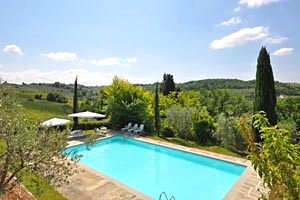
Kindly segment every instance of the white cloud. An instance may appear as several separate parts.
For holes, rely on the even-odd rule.
[[[228,20],[221,23],[221,25],[226,26],[237,24],[242,22],[239,17],[233,17]]]
[[[258,7],[272,3],[279,2],[282,0],[240,0],[239,3],[239,5],[247,4],[247,7]]]
[[[23,82],[28,84],[33,83],[51,83],[58,82],[68,84],[73,84],[77,75],[78,75],[78,83],[88,86],[99,86],[110,85],[114,77],[117,76],[123,78],[119,72],[105,73],[100,71],[92,72],[85,69],[79,68],[72,68],[74,69],[63,70],[65,71],[59,70],[55,70],[43,72],[36,69],[30,69],[22,71],[12,72],[4,72],[0,71],[0,77],[3,77],[2,81],[6,81],[10,83],[22,84]],[[151,83],[155,82],[155,79],[151,79],[150,77],[144,76],[141,78],[135,77],[131,76],[133,77],[128,77],[124,78],[131,83]]]
[[[258,27],[248,28],[244,28],[238,31],[224,37],[220,39],[214,40],[210,45],[211,48],[214,49],[219,49],[232,47],[240,45],[242,45],[251,41],[259,40],[267,37],[268,35],[268,27],[264,27],[260,26]]]
[[[111,58],[107,58],[100,60],[96,61],[98,60],[91,60],[90,63],[96,65],[101,66],[105,66],[122,65],[127,65],[138,62],[136,57],[128,58],[123,58],[113,57]]]
[[[283,48],[279,49],[272,53],[272,55],[277,56],[283,56],[292,54],[292,53],[294,49],[292,48]]]
[[[40,55],[43,56],[48,57],[46,58],[52,59],[56,61],[73,61],[78,60],[77,54],[76,53],[62,52],[55,52],[57,53],[52,52],[50,53],[45,54],[41,53]]]
[[[25,83],[50,83],[59,82],[69,84],[74,83],[76,75],[78,75],[78,83],[89,86],[102,85],[107,85],[111,84],[113,78],[116,74],[111,73],[95,72],[90,72],[84,69],[76,68],[78,69],[71,69],[63,71],[59,70],[48,71],[46,72],[40,71],[36,69],[29,69],[24,71],[12,72],[0,72],[0,77],[5,78],[2,80],[12,83],[20,84]]]
[[[0,62],[0,68],[4,67],[3,66]]]
[[[119,65],[120,63],[120,58],[114,57],[110,58],[106,58],[102,60],[97,60],[99,61],[92,60],[92,62],[90,63],[95,64],[99,66],[106,66]]]
[[[241,9],[241,7],[239,6],[235,8],[234,11],[235,12],[239,12]]]
[[[264,42],[266,43],[273,44],[277,44],[281,43],[289,38],[286,37],[269,37],[265,39]]]
[[[11,45],[6,45],[3,50],[3,52],[16,54],[19,55],[23,55],[23,53],[21,49],[17,46],[13,44]]]

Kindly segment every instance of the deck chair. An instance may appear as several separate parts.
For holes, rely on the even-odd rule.
[[[133,135],[141,135],[143,132],[144,128],[144,124],[142,124],[139,126],[140,127],[135,130],[133,130]]]
[[[81,130],[73,130],[75,131],[71,131],[68,136],[68,139],[77,139],[86,137],[86,134]]]
[[[128,125],[127,125],[123,128],[121,128],[121,132],[128,132],[129,129],[133,127],[130,126],[132,125],[129,121]]]
[[[137,130],[138,128],[138,124],[134,124],[134,126],[132,128],[128,129],[128,133],[131,134],[135,131],[133,130]]]

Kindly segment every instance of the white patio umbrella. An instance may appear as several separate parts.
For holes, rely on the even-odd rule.
[[[86,118],[105,118],[105,115],[101,114],[88,111],[84,111],[86,112],[82,112],[70,114],[67,116],[71,117]]]
[[[64,125],[68,123],[69,121],[70,123],[70,120],[58,118],[52,118],[50,119],[45,121],[40,124],[43,126],[55,126]]]

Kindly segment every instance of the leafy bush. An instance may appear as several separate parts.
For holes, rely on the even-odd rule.
[[[300,150],[299,145],[292,144],[288,136],[288,131],[277,126],[270,126],[268,121],[264,112],[259,113],[254,115],[254,121],[253,126],[259,129],[263,143],[255,143],[250,128],[241,120],[239,124],[239,130],[244,133],[246,139],[249,145],[249,157],[251,160],[253,166],[270,190],[269,199],[284,199],[299,200],[300,198],[300,158]],[[262,196],[265,200],[268,197]]]
[[[94,130],[92,129],[98,128],[102,126],[104,126],[110,129],[112,128],[111,124],[109,120],[110,119],[102,119],[99,121],[88,120],[87,122],[79,122],[78,127],[77,125],[77,129],[88,130]]]
[[[34,100],[35,99],[41,100],[42,98],[42,94],[37,94],[34,96]]]
[[[55,93],[49,93],[47,96],[47,100],[53,102],[63,103],[67,103],[68,101],[69,100],[65,97],[59,94]]]
[[[237,118],[232,116],[226,117],[226,115],[221,113],[218,117],[217,122],[218,126],[215,133],[213,135],[214,137],[218,142],[221,146],[232,150],[244,150],[246,149],[246,145],[244,140],[242,136],[238,130],[236,124]]]
[[[174,131],[170,128],[169,127],[165,127],[162,129],[162,133],[161,131],[162,136],[167,137],[174,137]]]
[[[205,144],[212,140],[213,138],[213,132],[215,131],[216,127],[216,126],[213,119],[206,110],[203,110],[194,115],[193,120],[193,127],[195,138],[196,141],[201,144]]]
[[[196,109],[190,107],[186,107],[182,108],[181,106],[172,105],[165,113],[167,122],[169,127],[171,127],[174,131],[176,136],[186,139],[186,136],[191,132],[192,124],[193,120],[192,122],[193,115],[196,111]]]

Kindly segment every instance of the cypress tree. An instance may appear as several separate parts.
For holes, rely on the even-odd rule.
[[[74,89],[73,104],[73,113],[77,113],[78,111],[78,101],[77,86],[77,75],[75,81],[74,85]],[[77,129],[78,125],[78,119],[77,117],[73,117],[74,125],[73,123],[73,128],[76,129]]]
[[[265,111],[270,125],[276,125],[277,123],[277,117],[275,109],[276,105],[276,93],[275,89],[273,73],[272,68],[270,61],[270,57],[265,47],[262,47],[259,54],[257,61],[257,68],[256,75],[254,104],[253,105],[254,113],[258,112],[259,111]],[[260,134],[258,130],[254,130],[254,138],[256,142],[261,142]]]
[[[155,120],[155,128],[157,132],[157,136],[160,136],[160,132],[161,124],[160,120],[159,105],[159,99],[158,86],[158,82],[156,83],[155,98],[154,106]]]

